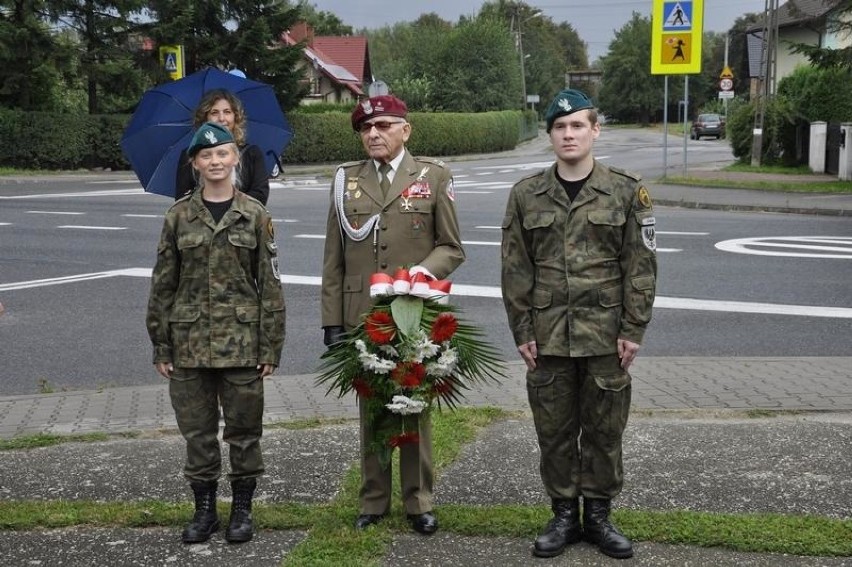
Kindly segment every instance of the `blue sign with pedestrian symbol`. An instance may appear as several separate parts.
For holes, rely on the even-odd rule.
[[[692,11],[693,6],[691,1],[680,1],[678,2],[664,2],[663,12],[665,19],[663,23],[663,31],[687,31],[692,29]]]

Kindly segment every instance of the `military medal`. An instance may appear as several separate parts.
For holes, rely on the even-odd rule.
[[[349,191],[357,189],[357,178],[349,178],[347,182],[347,190]]]
[[[401,209],[404,211],[410,211],[412,207],[410,199],[410,197],[406,196],[401,196]]]
[[[359,199],[361,195],[361,191],[359,190],[357,190],[354,195],[354,198]]]

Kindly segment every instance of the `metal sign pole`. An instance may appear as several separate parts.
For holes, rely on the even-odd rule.
[[[687,177],[687,143],[689,130],[688,105],[688,83],[689,75],[684,75],[684,119],[683,144],[683,176]]]
[[[663,116],[663,157],[662,161],[663,167],[663,172],[662,176],[664,180],[667,175],[667,149],[668,127],[668,75],[664,75],[664,93]]]

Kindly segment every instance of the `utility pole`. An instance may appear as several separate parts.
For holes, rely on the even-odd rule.
[[[751,165],[755,167],[761,166],[763,134],[767,101],[774,95],[775,87],[777,42],[778,36],[778,0],[765,0],[764,23],[762,37],[761,62],[761,75],[758,79],[758,87],[755,93],[755,109],[752,150],[751,155]]]

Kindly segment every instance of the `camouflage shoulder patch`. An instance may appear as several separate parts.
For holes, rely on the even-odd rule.
[[[629,178],[635,181],[641,181],[641,175],[630,171],[615,167],[609,165],[609,168],[612,172]]]
[[[270,217],[267,222],[266,228],[268,234],[271,239],[274,239],[274,230],[273,221]]]
[[[651,208],[652,204],[651,198],[649,192],[645,186],[640,186],[637,192],[637,198],[640,204],[645,208]]]
[[[541,177],[545,175],[548,169],[543,169],[527,175],[523,177],[514,184],[518,185],[526,181]]]

